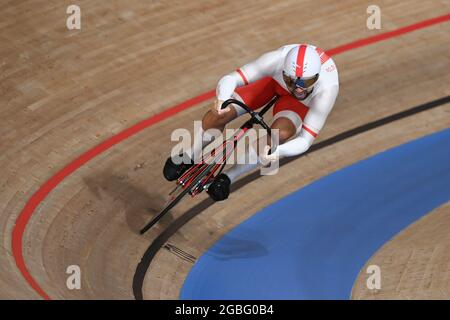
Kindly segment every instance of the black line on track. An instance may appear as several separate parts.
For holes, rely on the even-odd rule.
[[[158,251],[162,248],[172,235],[193,218],[212,205],[215,202],[209,198],[196,205],[178,218],[168,227],[153,241],[145,252],[141,260],[137,266],[133,279],[133,293],[136,300],[143,300],[143,295],[142,288],[146,273],[153,259]],[[416,114],[424,111],[429,110],[450,102],[450,95],[442,98],[416,106],[401,112],[373,121],[338,134],[333,137],[312,145],[308,151],[298,157],[285,158],[280,161],[281,166],[291,162],[306,154],[319,150],[349,138],[368,131],[396,121]],[[255,180],[260,176],[259,171],[257,171],[235,182],[232,186],[232,191],[236,191],[251,182]]]

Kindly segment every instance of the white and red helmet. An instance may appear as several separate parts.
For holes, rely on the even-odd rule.
[[[307,89],[311,88],[318,79],[321,68],[321,59],[314,47],[304,44],[300,44],[289,50],[284,62],[283,71],[283,77],[287,87],[291,90],[298,88]]]

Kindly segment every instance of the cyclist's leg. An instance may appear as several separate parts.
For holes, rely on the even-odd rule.
[[[282,144],[299,133],[302,127],[303,121],[309,109],[309,108],[299,101],[293,97],[289,95],[290,96],[283,96],[277,103],[274,107],[273,112],[273,120],[270,128],[277,130],[279,140],[279,144]]]

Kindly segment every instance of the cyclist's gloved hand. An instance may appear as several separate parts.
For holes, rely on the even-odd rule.
[[[260,160],[263,166],[269,166],[272,162],[280,160],[279,159],[279,155],[277,150],[274,152],[270,154],[269,153],[271,149],[271,147],[267,145],[266,145],[260,157]]]
[[[225,113],[231,110],[229,106],[224,109],[221,109],[222,105],[224,101],[216,99],[214,104],[213,111],[220,115]]]

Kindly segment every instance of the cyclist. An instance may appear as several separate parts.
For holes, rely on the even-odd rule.
[[[264,54],[255,60],[245,65],[233,72],[221,78],[217,86],[215,103],[212,107],[204,116],[202,122],[202,129],[194,139],[200,139],[202,144],[193,147],[187,153],[186,161],[177,165],[169,156],[163,170],[165,178],[170,181],[178,179],[192,164],[194,155],[201,154],[203,148],[215,139],[208,129],[218,129],[223,131],[225,125],[246,112],[240,107],[233,104],[221,110],[222,103],[230,97],[242,101],[253,110],[261,108],[271,100],[275,95],[279,97],[273,108],[273,119],[271,129],[278,129],[279,137],[279,145],[274,153],[269,154],[269,148],[265,148],[260,154],[257,163],[236,164],[226,172],[218,175],[208,189],[208,193],[214,200],[219,201],[228,198],[230,191],[230,185],[240,176],[256,168],[260,165],[266,165],[283,157],[299,155],[307,151],[323,127],[327,118],[333,107],[339,91],[338,71],[334,62],[326,53],[319,48],[309,44],[292,44]]]

